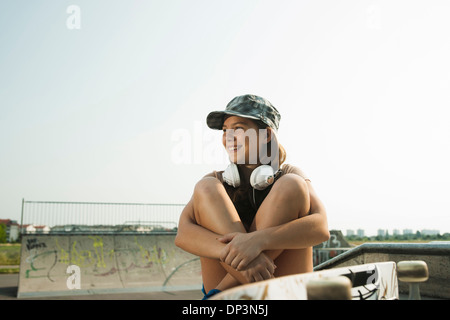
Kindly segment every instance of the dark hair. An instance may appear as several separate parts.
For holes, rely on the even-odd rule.
[[[278,146],[278,164],[273,166],[278,168],[285,162],[286,158],[286,152],[284,148],[278,141],[276,135],[272,135],[272,138],[267,147],[269,151],[270,149],[271,151],[271,145],[273,140]],[[269,126],[260,120],[253,120],[257,125],[259,129],[265,129],[269,127]],[[272,159],[271,162],[272,163],[274,159]],[[272,156],[271,154],[270,157]]]

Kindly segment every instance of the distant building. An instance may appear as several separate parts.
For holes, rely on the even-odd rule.
[[[399,232],[401,231],[397,229],[393,229],[393,235],[396,236],[402,234]]]
[[[412,229],[403,229],[403,235],[413,234],[414,233]]]
[[[40,226],[28,225],[24,225],[23,228],[24,228],[26,233],[29,234],[31,233],[36,234],[47,234],[50,232],[50,228],[47,226]]]
[[[6,226],[7,241],[10,242],[14,242],[18,240],[19,238],[20,231],[19,229],[19,225],[15,220],[5,219],[0,219],[0,224],[5,224]]]
[[[347,229],[346,232],[346,236],[351,237],[349,236],[354,236],[355,234],[354,230]]]
[[[386,234],[386,230],[384,229],[378,229],[377,232],[377,236],[382,236],[383,238]]]
[[[438,235],[440,233],[439,230],[433,230],[427,229],[423,229],[422,231],[421,229],[421,233],[422,237],[424,235]]]
[[[365,236],[365,231],[362,229],[357,229],[357,236],[362,238],[363,237]]]

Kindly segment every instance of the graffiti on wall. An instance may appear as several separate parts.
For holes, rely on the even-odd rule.
[[[55,282],[60,277],[68,277],[66,271],[68,267],[74,265],[80,268],[82,275],[105,278],[113,275],[154,274],[162,275],[166,280],[173,276],[173,272],[186,262],[177,258],[180,254],[180,250],[173,245],[167,245],[167,240],[164,246],[158,245],[158,241],[149,241],[149,238],[132,236],[126,239],[122,237],[119,245],[113,236],[92,235],[81,237],[34,237],[26,238],[22,258],[25,262],[22,266],[24,270],[24,279],[46,278],[49,282]]]

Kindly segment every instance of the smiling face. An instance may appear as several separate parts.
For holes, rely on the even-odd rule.
[[[268,142],[266,129],[260,129],[256,123],[256,122],[250,119],[236,116],[230,116],[224,121],[223,128],[223,143],[229,156],[230,161],[236,164],[257,165],[259,164],[259,150],[261,149],[262,145]]]

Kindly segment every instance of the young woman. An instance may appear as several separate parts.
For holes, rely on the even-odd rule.
[[[200,257],[205,298],[236,285],[259,281],[281,276],[313,271],[312,246],[328,240],[329,234],[325,208],[313,189],[310,181],[299,168],[283,163],[287,154],[276,138],[280,117],[275,107],[266,99],[252,95],[245,95],[234,98],[223,111],[211,112],[207,118],[207,123],[210,128],[224,131],[222,142],[228,153],[231,164],[225,171],[209,173],[196,184],[192,197],[181,214],[175,244],[185,250]]]

